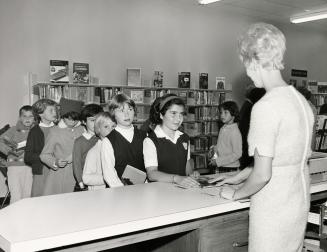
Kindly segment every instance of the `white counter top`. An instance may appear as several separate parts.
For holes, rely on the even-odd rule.
[[[186,190],[167,183],[148,183],[150,184],[137,185],[103,190],[64,194],[44,197],[24,199],[0,210],[0,247],[6,251],[34,251],[108,237],[161,226],[195,219],[249,207],[249,203],[231,202],[218,197],[209,195],[200,190]],[[327,183],[312,186],[311,193],[327,190]]]

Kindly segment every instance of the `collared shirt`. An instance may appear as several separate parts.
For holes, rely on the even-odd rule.
[[[54,124],[52,121],[50,124],[46,124],[42,122],[40,122],[39,125],[41,127],[48,128],[54,126]]]
[[[91,133],[87,131],[86,131],[82,134],[85,138],[85,139],[89,140],[96,134],[92,133]]]
[[[144,139],[143,146],[143,152],[145,167],[158,167],[158,163],[157,152],[155,145],[152,140],[148,137]],[[174,139],[171,139],[162,129],[158,124],[154,130],[154,132],[158,138],[165,138],[175,144],[176,144],[179,137],[183,134],[182,132],[178,130],[175,132]],[[187,160],[191,159],[190,158],[190,143],[188,143],[188,149]]]
[[[216,162],[218,166],[234,167],[238,167],[241,165],[240,164],[239,160],[242,155],[242,137],[239,129],[236,123],[232,123],[234,124],[225,124],[220,130],[218,137],[217,144],[218,156],[216,160]]]

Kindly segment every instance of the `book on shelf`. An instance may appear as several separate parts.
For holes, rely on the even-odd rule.
[[[297,85],[297,80],[295,79],[290,79],[289,81],[289,85],[291,85],[295,87],[296,89]]]
[[[163,87],[163,71],[154,71],[153,84],[154,87]]]
[[[184,101],[185,105],[187,103],[187,99],[188,93],[187,91],[179,91],[179,93],[177,94],[179,97],[180,98]]]
[[[216,89],[220,90],[225,89],[225,77],[216,77]]]
[[[64,60],[50,60],[50,82],[67,83],[69,83],[69,62]]]
[[[140,103],[144,103],[144,90],[130,90],[130,97],[136,104]]]
[[[312,93],[317,93],[318,91],[318,82],[313,80],[309,80],[307,83],[307,89]]]
[[[130,86],[137,86],[141,87],[141,69],[139,68],[127,68],[127,85]]]
[[[87,63],[75,63],[74,61],[73,66],[73,83],[88,84],[89,84],[89,64]]]
[[[195,91],[190,90],[188,93],[187,98],[187,105],[195,105]]]
[[[317,84],[318,88],[318,92],[321,93],[327,93],[327,82],[318,82]]]
[[[208,73],[199,73],[199,89],[208,89]]]
[[[190,88],[191,78],[191,73],[189,72],[179,72],[178,75],[178,87],[181,88]]]
[[[197,169],[203,169],[207,168],[207,158],[206,154],[197,154],[193,156],[194,162],[194,167],[195,171]]]
[[[144,103],[149,104],[151,104],[153,102],[152,95],[152,90],[148,89],[145,89],[144,92]]]

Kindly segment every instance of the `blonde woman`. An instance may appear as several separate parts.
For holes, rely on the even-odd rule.
[[[235,190],[227,186],[222,189],[221,196],[228,199],[235,200],[251,197],[249,236],[249,252],[301,251],[308,214],[310,199],[307,160],[311,152],[310,145],[313,126],[313,113],[305,98],[292,86],[288,85],[283,79],[280,72],[283,68],[283,56],[286,49],[285,37],[281,31],[272,25],[263,23],[251,25],[239,40],[240,57],[245,66],[247,74],[253,81],[256,87],[265,88],[266,94],[253,107],[248,138],[250,156],[254,155],[254,167],[249,167],[232,177],[219,177],[215,180],[224,179],[220,184],[235,184],[245,182],[239,189]]]

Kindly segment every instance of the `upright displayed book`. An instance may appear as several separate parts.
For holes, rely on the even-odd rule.
[[[87,63],[73,63],[73,83],[89,84],[89,64]]]
[[[141,69],[139,68],[127,68],[127,85],[130,86],[141,86]]]
[[[163,72],[161,71],[155,71],[154,73],[153,82],[153,86],[156,87],[163,87]]]
[[[178,88],[190,88],[191,78],[191,73],[189,72],[179,72],[178,75]]]
[[[199,88],[202,89],[208,89],[208,73],[200,73],[199,76]]]
[[[216,77],[216,89],[219,89],[217,90],[221,89],[221,90],[225,89],[225,77]]]
[[[50,60],[50,82],[67,83],[69,82],[69,62],[64,60]]]

